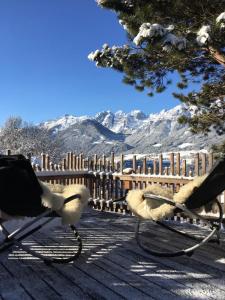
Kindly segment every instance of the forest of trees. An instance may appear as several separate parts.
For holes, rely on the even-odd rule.
[[[179,74],[180,79],[173,95],[185,104],[186,108],[194,112],[191,117],[180,116],[180,122],[188,124],[193,133],[202,133],[207,134],[213,127],[219,135],[225,133],[225,59],[225,0],[137,0],[96,0],[100,7],[114,11],[127,34],[127,45],[110,47],[107,43],[100,49],[89,54],[88,58],[96,63],[98,67],[112,68],[124,74],[123,82],[132,85],[139,91],[145,91],[149,96],[153,96],[155,92],[163,92],[168,85],[172,83],[173,73]],[[185,88],[197,82],[201,88],[185,94]],[[225,149],[225,142],[220,149]],[[182,91],[177,93],[177,87]]]
[[[5,153],[7,149],[11,149],[13,153],[20,153],[26,155],[24,156],[31,155],[34,157],[40,157],[42,153],[50,153],[52,158],[54,162],[58,162],[63,154],[63,147],[62,143],[58,137],[54,135],[45,128],[27,123],[23,121],[21,117],[11,117],[6,120],[4,125],[0,131],[0,149],[1,153]]]

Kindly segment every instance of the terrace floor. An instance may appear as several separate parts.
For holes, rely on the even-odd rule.
[[[134,237],[134,231],[135,217],[128,216],[112,213],[95,211],[87,208],[79,225],[79,231],[83,240],[83,251],[78,260],[73,263],[47,266],[43,261],[32,257],[21,249],[15,247],[6,252],[0,254],[0,299],[80,299],[207,299],[225,299],[225,234],[222,235],[222,241],[221,246],[209,243],[196,251],[192,257],[164,258],[152,257],[141,250],[136,244]],[[54,239],[66,239],[64,251],[66,255],[72,245],[72,236],[69,232],[65,232],[59,224],[60,220],[56,218],[50,225],[23,242],[40,251],[45,251],[51,244]],[[160,243],[160,247],[172,250],[191,243],[181,237],[169,232],[151,222],[148,226],[148,238],[145,234],[145,241],[153,247]],[[182,224],[177,227],[202,234],[204,229],[186,224]]]

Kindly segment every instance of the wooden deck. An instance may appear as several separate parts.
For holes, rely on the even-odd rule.
[[[225,299],[225,233],[222,237],[222,245],[206,244],[191,257],[167,258],[158,258],[149,256],[137,247],[134,237],[134,230],[135,218],[133,217],[87,209],[79,225],[79,231],[83,239],[83,253],[77,261],[69,264],[48,266],[38,259],[33,258],[25,252],[15,247],[7,252],[0,254],[0,299],[52,299],[161,299]],[[72,236],[69,232],[65,232],[59,224],[60,219],[56,219],[52,224],[27,239],[24,243],[40,251],[47,251],[55,239],[66,239],[65,247],[61,248],[66,254],[72,246]],[[153,247],[160,243],[160,247],[167,246],[167,249],[175,249],[174,244],[181,247],[191,243],[180,237],[169,233],[160,227],[151,223],[147,225],[149,236],[145,236],[146,242]],[[201,234],[205,230],[185,224],[177,225],[190,231],[195,231]]]

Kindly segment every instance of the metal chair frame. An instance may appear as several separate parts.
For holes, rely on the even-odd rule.
[[[197,241],[196,245],[178,251],[170,252],[161,252],[152,250],[148,248],[143,244],[140,232],[140,227],[142,220],[138,219],[135,230],[135,236],[137,243],[141,249],[150,254],[155,256],[162,257],[175,257],[185,255],[189,256],[193,255],[194,251],[208,242],[212,239],[215,234],[217,239],[212,241],[219,243],[220,237],[220,232],[222,225],[223,215],[223,211],[221,205],[217,199],[215,201],[218,207],[219,211],[219,216],[217,220],[208,220],[207,218],[200,215],[189,209],[183,204],[176,203],[172,200],[164,197],[154,195],[149,193],[144,195],[145,199],[151,199],[162,202],[162,201],[175,207],[179,211],[184,213],[190,216],[201,220],[209,226],[211,230],[209,234],[205,237],[203,239],[199,239],[183,232],[181,232],[159,221],[154,221],[159,225],[160,225],[169,230],[186,237]]]
[[[58,215],[50,209],[46,209],[43,213],[36,217],[32,220],[28,222],[21,227],[10,233],[3,224],[5,222],[0,222],[0,227],[5,237],[4,241],[0,245],[0,252],[2,252],[13,246],[17,246],[24,250],[33,256],[43,260],[47,264],[56,263],[60,264],[64,263],[68,263],[75,260],[80,256],[82,249],[82,240],[79,233],[74,225],[69,225],[69,226],[73,233],[78,247],[75,253],[69,257],[66,258],[46,256],[38,253],[22,243],[23,240],[35,232],[39,230],[44,226],[54,220]],[[77,195],[70,196],[69,198],[65,199],[64,204],[65,204],[75,199],[79,199],[81,195],[75,194]],[[41,223],[38,222],[42,219],[48,217]]]

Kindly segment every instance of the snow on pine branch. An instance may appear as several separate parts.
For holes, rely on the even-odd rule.
[[[199,46],[203,46],[211,41],[210,32],[211,34],[211,26],[209,25],[203,25],[199,30],[197,33],[197,37],[196,40]],[[225,12],[222,12],[216,19],[216,23],[219,24],[221,29],[225,27]]]
[[[127,25],[125,21],[124,23],[124,21],[120,19],[119,22],[119,23],[124,29],[126,31],[129,33],[130,33],[129,30],[128,25]]]
[[[152,39],[156,37],[162,37],[163,49],[163,50],[167,51],[171,50],[172,46],[179,50],[182,50],[186,48],[187,42],[186,38],[177,36],[176,35],[171,33],[174,29],[174,25],[170,25],[167,27],[165,27],[161,25],[156,23],[154,24],[147,23],[143,23],[140,27],[137,35],[133,40],[133,41],[137,46],[142,44],[144,42],[149,39]]]
[[[117,46],[112,46],[111,48],[107,45],[109,44],[104,44],[101,50],[97,50],[93,52],[92,52],[88,55],[88,59],[91,61],[95,61],[96,62],[96,66],[105,67],[119,67],[123,62],[125,60],[129,57],[130,49],[127,45],[121,46],[123,47]]]
[[[222,13],[217,17],[216,22],[218,23],[222,21],[225,21],[225,12]]]
[[[196,40],[199,46],[202,46],[209,42],[210,42],[211,39],[209,34],[211,31],[211,27],[208,25],[203,25],[197,33],[197,36]]]
[[[223,28],[225,28],[225,12],[222,12],[216,19],[216,23],[219,23],[220,25],[221,30]]]
[[[166,46],[163,47],[163,50],[171,50],[172,46],[179,50],[185,49],[187,45],[187,41],[185,37],[181,37],[171,33],[175,29],[174,25],[170,25],[167,27],[162,26],[162,25],[157,23],[153,24],[149,23],[144,23],[140,26],[138,34],[134,37],[133,42],[138,46],[147,40],[152,39],[158,37],[163,37],[163,42]],[[211,41],[211,37],[210,39],[211,25],[204,25],[198,30],[196,40],[199,46],[202,46]],[[221,23],[221,28],[225,28],[225,11],[216,18],[216,23]],[[120,23],[127,31],[127,25],[120,19]]]
[[[224,118],[225,112],[225,98],[221,99],[219,99],[215,100],[212,104],[211,102],[210,109],[218,111],[217,112],[217,116],[223,118]]]
[[[136,45],[140,45],[141,44],[147,39],[155,37],[164,36],[165,36],[166,32],[166,30],[162,25],[158,24],[143,23],[140,27],[139,30],[139,32],[133,41]]]
[[[121,0],[120,2],[126,6],[129,7],[133,7],[133,0]],[[96,0],[96,1],[99,6],[103,6],[107,4],[108,3],[112,2],[112,0]]]
[[[163,50],[166,51],[170,51],[173,45],[176,49],[181,50],[185,49],[187,45],[187,41],[186,38],[182,37],[179,37],[171,33],[169,33],[165,36],[164,40],[163,44],[164,44]]]
[[[99,55],[100,54],[100,50],[95,50],[97,51],[92,52],[88,55],[88,59],[91,61],[95,61]]]

